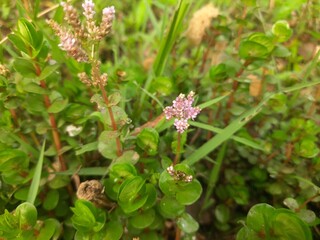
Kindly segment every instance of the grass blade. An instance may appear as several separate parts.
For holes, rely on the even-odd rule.
[[[224,95],[210,100],[199,105],[197,106],[201,108],[199,109],[203,109],[208,107],[219,102],[228,96],[230,96],[228,95],[232,92],[229,92]]]
[[[262,146],[262,145],[248,139],[236,136],[231,136],[230,138],[236,141],[252,148],[266,152],[267,152],[267,149]],[[224,130],[222,129],[211,126],[207,124],[196,122],[189,122],[190,125],[196,127],[213,132],[218,134],[222,132]]]
[[[28,203],[34,204],[34,202],[36,198],[38,192],[41,176],[43,163],[45,147],[45,140],[42,146],[40,154],[35,170],[31,185],[29,189],[27,200]]]
[[[202,206],[202,210],[204,210],[211,205],[209,199],[212,194],[214,188],[218,179],[220,171],[225,154],[226,150],[227,143],[225,142],[220,149],[217,157],[216,162],[210,174],[208,183],[207,192],[206,190],[204,201]]]
[[[190,5],[188,0],[181,0],[179,4],[179,6],[175,12],[172,22],[169,29],[168,34],[160,44],[160,48],[154,64],[154,71],[156,76],[160,76],[163,72],[167,59],[175,42],[182,27],[183,20],[188,10]]]
[[[270,94],[265,97],[265,99],[260,102],[257,106],[247,111],[235,120],[229,125],[221,131],[221,132],[204,144],[188,157],[184,160],[185,165],[186,164],[192,165],[194,164],[200,160],[205,156],[214,150],[219,146],[225,141],[229,139],[232,135],[245,125],[248,122],[256,115],[261,111],[263,105],[267,103],[267,101],[275,94]]]

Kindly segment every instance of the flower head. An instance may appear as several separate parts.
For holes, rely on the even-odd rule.
[[[173,102],[172,106],[169,106],[164,109],[164,112],[167,120],[172,119],[170,118],[175,118],[175,120],[174,124],[176,128],[179,133],[183,133],[189,126],[189,125],[187,121],[190,119],[194,120],[196,116],[200,113],[201,109],[198,107],[192,107],[192,105],[194,101],[194,92],[191,91],[188,95],[187,98],[184,94],[180,94]]]

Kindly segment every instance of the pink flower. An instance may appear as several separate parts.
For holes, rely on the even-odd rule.
[[[186,98],[184,94],[180,94],[173,102],[173,105],[165,108],[164,111],[167,120],[168,120],[172,118],[176,118],[174,124],[176,128],[179,133],[183,133],[186,129],[188,129],[189,125],[187,121],[190,119],[194,120],[201,110],[199,107],[192,107],[192,105],[194,101],[194,92],[191,91]]]

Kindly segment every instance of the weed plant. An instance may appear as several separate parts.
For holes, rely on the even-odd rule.
[[[112,0],[56,1],[3,0],[0,4],[0,167],[0,239],[44,240],[49,239],[146,240],[169,239],[306,240],[319,239],[320,165],[320,66],[319,55],[320,3],[316,1],[286,0],[257,1],[253,0],[196,1],[188,0]]]

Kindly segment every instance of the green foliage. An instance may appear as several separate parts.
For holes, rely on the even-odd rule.
[[[248,215],[246,220],[246,224],[239,232],[237,236],[237,240],[246,239],[250,240],[253,239],[298,239],[305,240],[312,239],[311,232],[307,224],[300,219],[295,213],[289,210],[285,209],[276,209],[271,206],[267,204],[262,203],[254,206],[249,210]]]
[[[161,0],[109,1],[95,0],[94,15],[92,21],[83,15],[82,1],[67,1],[68,7],[58,1],[19,1],[15,3],[5,0],[0,3],[1,28],[0,57],[0,239],[111,239],[230,239],[319,239],[319,194],[320,164],[319,119],[320,81],[318,16],[320,7],[318,1],[257,1],[253,0],[217,1]],[[202,109],[198,116],[175,100],[180,94],[188,95],[192,91],[192,106]],[[169,119],[167,106],[175,105],[175,119]],[[116,9],[113,20],[113,8],[103,9],[113,4]],[[185,128],[184,132],[175,131],[179,125]]]

